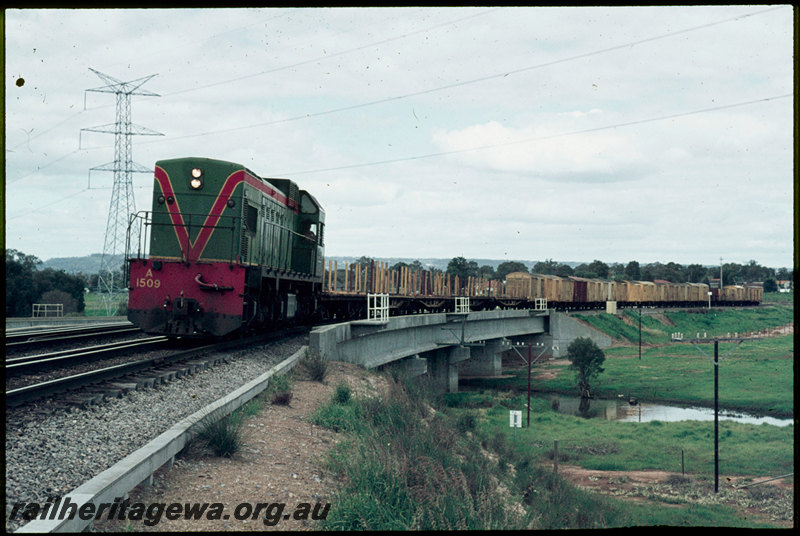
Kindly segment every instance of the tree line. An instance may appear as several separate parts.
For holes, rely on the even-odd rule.
[[[36,303],[63,304],[63,313],[83,313],[85,308],[85,288],[97,289],[99,274],[70,274],[63,270],[55,270],[51,268],[39,269],[43,261],[32,255],[28,255],[12,248],[5,251],[6,293],[6,317],[32,316],[32,304]]]
[[[489,265],[480,266],[474,261],[461,257],[453,257],[444,272],[462,279],[466,277],[479,277],[495,280],[503,280],[510,272],[526,272],[562,276],[572,276],[595,279],[653,281],[666,280],[678,283],[710,283],[711,279],[720,279],[720,267],[708,267],[698,264],[682,265],[674,262],[641,264],[636,261],[609,264],[596,260],[575,267],[549,259],[535,263],[529,271],[524,263],[517,261],[504,261],[495,268]],[[33,303],[64,303],[64,312],[82,313],[85,308],[84,296],[86,288],[95,289],[98,285],[98,274],[69,274],[63,270],[39,269],[42,261],[34,256],[10,248],[6,253],[6,317],[30,316]],[[763,282],[765,292],[776,291],[778,280],[793,281],[793,271],[786,268],[777,269],[761,266],[754,259],[745,264],[725,263],[722,267],[723,285]],[[410,263],[398,262],[390,268],[396,270],[404,267],[419,271],[427,269],[418,259]],[[356,263],[368,266],[374,259],[363,255]],[[120,268],[119,281],[124,276]]]

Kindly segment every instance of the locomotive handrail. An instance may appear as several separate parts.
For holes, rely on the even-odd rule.
[[[235,235],[237,227],[237,220],[242,221],[242,216],[224,215],[217,216],[216,221],[210,224],[205,223],[207,215],[199,213],[181,212],[184,220],[180,222],[171,221],[158,223],[153,221],[154,211],[140,211],[135,214],[131,214],[127,232],[125,258],[131,258],[131,231],[137,220],[140,227],[145,229],[144,233],[140,232],[138,236],[139,240],[137,258],[147,258],[148,254],[143,253],[143,245],[148,245],[147,232],[150,227],[179,227],[186,228],[188,232],[193,228],[209,228],[231,231],[229,262],[233,262],[236,258],[235,247],[236,242]],[[181,251],[187,254],[184,250],[187,245],[180,243]],[[198,217],[202,219],[203,223],[194,223]],[[167,211],[167,215],[179,213]]]

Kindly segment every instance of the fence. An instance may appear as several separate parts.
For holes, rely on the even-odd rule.
[[[63,317],[63,304],[32,304],[32,317]]]

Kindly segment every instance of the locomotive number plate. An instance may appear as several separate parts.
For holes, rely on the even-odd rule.
[[[137,288],[160,288],[161,284],[160,279],[155,279],[153,276],[152,270],[148,269],[144,277],[137,278],[135,282]]]

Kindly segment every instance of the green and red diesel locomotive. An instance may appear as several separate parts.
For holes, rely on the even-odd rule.
[[[185,337],[223,336],[244,328],[277,326],[289,321],[312,318],[318,308],[323,278],[325,213],[315,198],[288,179],[262,178],[240,164],[205,158],[179,158],[157,161],[155,168],[152,210],[138,213],[131,221],[131,228],[139,232],[129,233],[128,256],[129,296],[128,319],[146,332]]]

